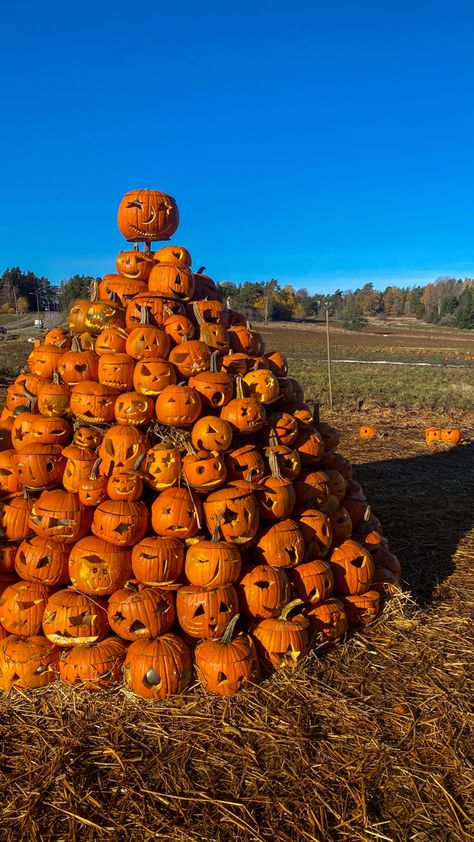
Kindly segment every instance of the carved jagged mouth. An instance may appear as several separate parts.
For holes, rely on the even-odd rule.
[[[153,232],[145,231],[129,223],[131,229],[138,234],[143,237],[149,239],[153,239],[158,238],[159,235],[158,232]],[[154,217],[153,219],[150,221],[154,221]]]

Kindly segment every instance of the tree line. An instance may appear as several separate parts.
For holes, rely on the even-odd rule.
[[[343,291],[339,289],[330,294],[310,293],[305,288],[295,288],[292,284],[281,285],[275,278],[269,281],[236,283],[224,282],[219,283],[223,299],[231,307],[244,313],[250,321],[283,321],[317,319],[325,318],[326,310],[332,319],[341,320],[346,327],[361,329],[370,317],[393,318],[413,317],[424,321],[470,329],[474,328],[474,278],[459,279],[443,277],[425,285],[406,287],[391,285],[382,290],[377,290],[372,282],[354,290]],[[86,275],[75,275],[54,286],[46,277],[39,277],[33,272],[14,267],[5,270],[0,277],[0,312],[34,312],[48,309],[66,311],[75,299],[89,297],[90,283],[96,278]]]

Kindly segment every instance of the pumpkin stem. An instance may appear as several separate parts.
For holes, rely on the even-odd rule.
[[[243,383],[243,379],[241,375],[237,375],[235,379],[236,395],[237,399],[242,399],[245,397],[244,392]]]
[[[272,477],[279,479],[282,479],[277,453],[273,450],[270,450],[268,458],[269,460],[270,469]]]
[[[210,360],[210,372],[214,373],[218,373],[218,369],[219,351],[215,350],[217,351],[212,352]]]
[[[132,470],[134,472],[138,472],[140,469],[143,462],[146,457],[146,454],[142,453],[137,458],[137,459],[133,465]]]
[[[169,307],[170,306],[166,304],[163,306],[163,310],[170,316],[174,315],[173,310]]]
[[[275,447],[279,446],[279,441],[276,432],[275,428],[270,429],[269,440],[269,444],[271,447]]]
[[[294,608],[303,604],[303,601],[300,599],[295,599],[286,605],[282,610],[278,618],[287,621],[288,619],[288,615],[292,612]]]
[[[24,393],[30,404],[31,405],[34,401],[36,396],[31,392],[26,387],[25,383],[22,384],[22,389]],[[58,373],[54,372],[53,377],[53,383],[54,381],[54,374],[58,375],[56,374]]]
[[[371,515],[371,510],[370,506],[367,506],[366,510],[363,517],[363,522],[368,523],[370,519]]]
[[[314,426],[317,426],[320,422],[320,406],[318,402],[317,401],[314,405],[313,416],[313,422]]]
[[[211,539],[213,543],[217,543],[219,541],[220,521],[220,517],[216,514],[213,519],[214,519],[214,527]]]
[[[95,303],[99,298],[99,283],[97,280],[93,280],[90,285],[89,290],[90,288],[90,299],[92,303]]]
[[[101,460],[100,456],[94,462],[91,468],[90,475],[89,473],[89,478],[92,480],[97,480],[99,476],[99,467]]]
[[[237,614],[230,620],[220,641],[222,644],[227,645],[231,643],[235,628],[240,618],[240,614]]]
[[[198,510],[196,506],[193,494],[187,478],[183,472],[182,475],[185,481],[191,500],[194,510],[196,518],[196,523],[200,532],[202,526]]]
[[[144,305],[140,305],[140,324],[149,324],[150,322],[150,316],[148,308]]]
[[[72,337],[71,350],[75,352],[82,352],[82,347],[79,335],[78,336],[77,334]]]
[[[54,371],[52,375],[52,381],[54,385],[60,385],[59,373],[56,371]]]
[[[196,301],[194,302],[193,303],[193,311],[197,321],[199,325],[200,324],[204,323],[204,318],[198,306],[198,302]]]
[[[205,266],[200,266],[202,267],[199,267],[196,273],[193,274],[203,274],[206,268]]]

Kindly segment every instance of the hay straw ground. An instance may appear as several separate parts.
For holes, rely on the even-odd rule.
[[[337,420],[344,433],[342,451],[354,459],[356,471],[384,525],[394,551],[401,556],[410,594],[393,601],[373,627],[330,652],[314,651],[294,674],[282,673],[228,701],[204,696],[200,689],[162,706],[142,702],[121,689],[113,694],[86,695],[57,685],[37,694],[15,693],[0,700],[2,818],[0,822],[0,840],[129,840],[160,839],[172,842],[229,842],[234,839],[273,842],[392,840],[399,842],[466,842],[472,838],[473,783],[469,721],[472,674],[472,622],[474,542],[474,445],[431,452],[422,440],[423,421],[398,417],[394,432],[391,426],[394,416],[379,417],[389,436],[361,443],[356,434],[358,423],[377,420],[352,416]]]

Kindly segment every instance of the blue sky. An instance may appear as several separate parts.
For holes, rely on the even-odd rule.
[[[161,3],[89,2],[20,2],[2,7],[2,129],[0,133],[3,209],[0,230],[0,270],[13,264],[48,276],[54,283],[75,273],[101,274],[114,270],[115,254],[125,246],[115,224],[120,195],[136,187],[154,187],[170,193],[178,200],[182,222],[173,240],[190,248],[196,267],[203,264],[216,280],[259,280],[274,277],[316,291],[353,288],[371,280],[377,285],[418,283],[446,274],[474,276],[473,81],[474,4],[467,2],[290,2],[181,2],[170,8]]]

